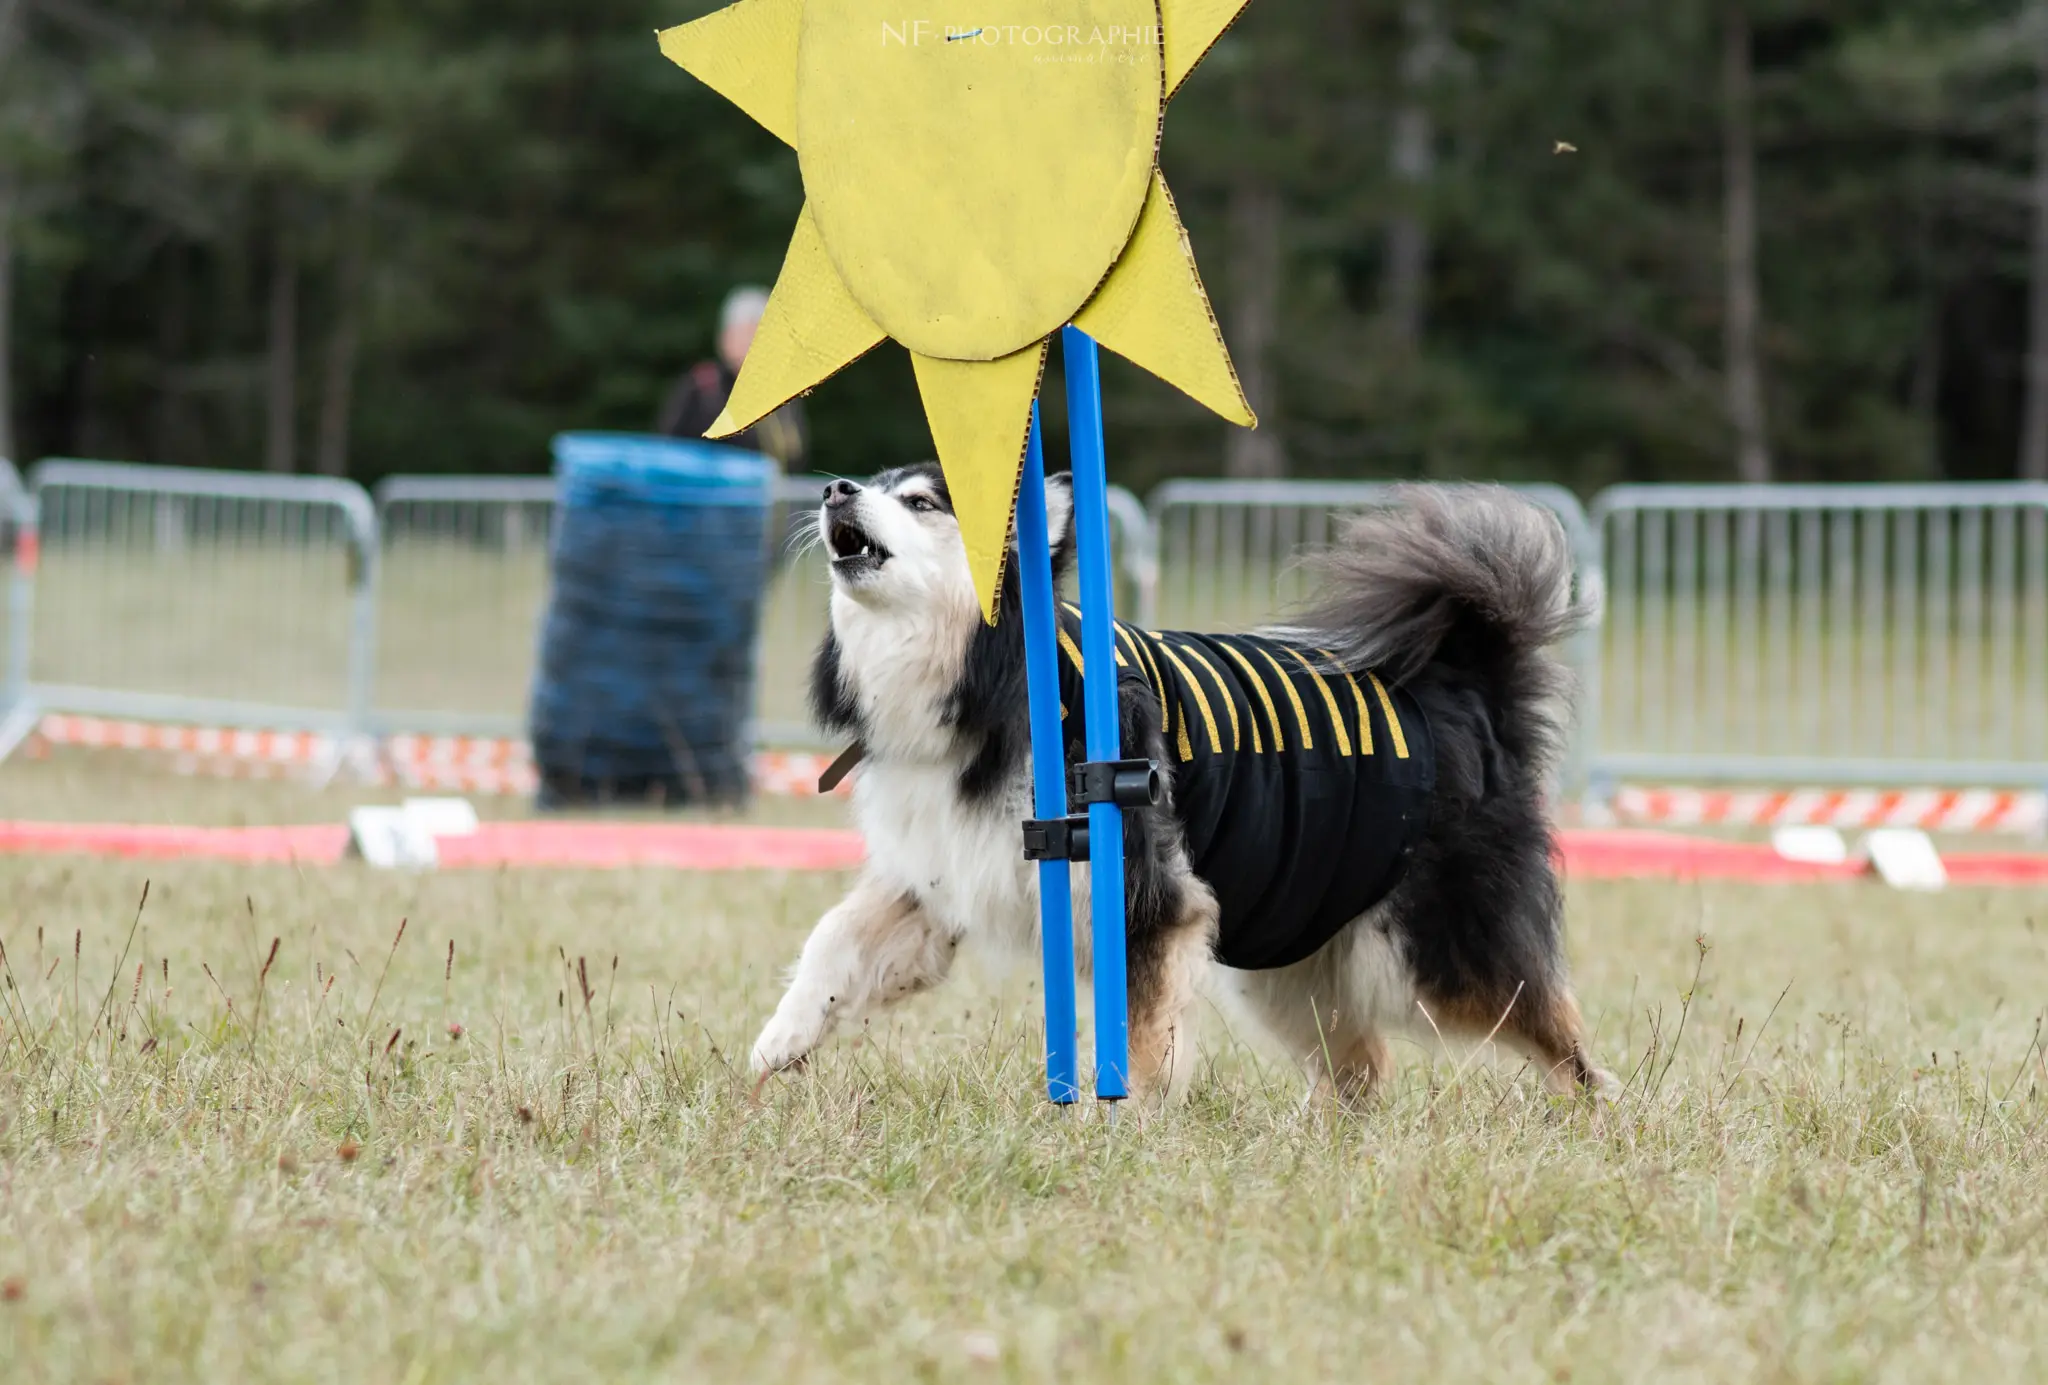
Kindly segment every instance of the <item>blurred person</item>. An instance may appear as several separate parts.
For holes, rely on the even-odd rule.
[[[752,285],[734,288],[725,298],[720,315],[716,358],[699,362],[675,382],[661,408],[656,430],[670,437],[701,438],[726,405],[768,303],[768,291]],[[786,471],[798,471],[807,447],[807,432],[801,400],[791,400],[742,433],[720,441],[773,456]]]

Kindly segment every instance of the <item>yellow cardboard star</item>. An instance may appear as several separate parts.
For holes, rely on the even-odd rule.
[[[1050,334],[1070,322],[1237,425],[1255,426],[1156,159],[1165,103],[1248,0],[970,0],[966,23],[917,18],[901,0],[745,0],[659,36],[663,52],[797,150],[808,199],[753,345],[712,437],[732,436],[892,337],[909,349],[985,615],[993,621],[1029,425]]]

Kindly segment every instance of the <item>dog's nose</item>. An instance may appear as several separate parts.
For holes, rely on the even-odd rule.
[[[860,487],[854,483],[840,478],[828,484],[824,490],[824,502],[828,508],[837,508],[848,504],[860,494]]]

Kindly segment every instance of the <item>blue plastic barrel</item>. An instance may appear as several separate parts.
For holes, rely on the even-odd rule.
[[[745,799],[749,785],[746,728],[752,708],[756,636],[768,572],[767,529],[774,493],[775,463],[755,453],[707,443],[637,435],[576,433],[554,440],[559,509],[552,549],[552,585],[531,709],[531,729],[543,810],[586,804],[731,804]]]

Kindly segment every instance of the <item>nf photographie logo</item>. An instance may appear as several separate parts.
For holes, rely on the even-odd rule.
[[[909,18],[898,21],[881,21],[881,42],[888,47],[916,47],[941,44],[999,47],[1076,50],[1157,47],[1163,42],[1160,24],[1121,26],[1042,25],[953,23]]]

